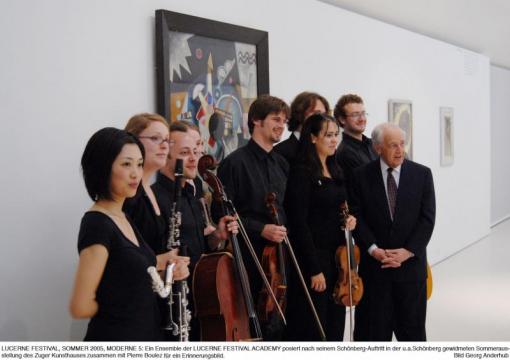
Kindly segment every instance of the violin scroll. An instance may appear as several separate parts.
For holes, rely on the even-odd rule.
[[[217,168],[218,164],[214,158],[213,156],[209,155],[206,154],[201,157],[198,162],[198,170],[200,175],[202,176],[205,171],[210,170],[214,170]]]
[[[349,216],[350,216],[349,209],[347,202],[348,201],[344,201],[340,206],[341,220],[341,229],[344,230],[345,230],[346,222]]]
[[[276,225],[280,225],[280,223],[278,215],[278,211],[276,206],[276,202],[277,196],[275,192],[270,192],[266,194],[265,203],[266,203],[266,207],[269,209],[271,217],[273,218],[274,222]]]
[[[222,184],[216,176],[212,171],[217,168],[218,164],[214,158],[210,155],[203,155],[198,162],[198,171],[203,180],[209,185],[212,190],[213,199],[218,202],[222,204],[222,200],[226,198]]]

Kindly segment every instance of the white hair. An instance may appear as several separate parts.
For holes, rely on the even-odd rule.
[[[398,126],[392,123],[381,123],[374,128],[371,134],[371,137],[374,145],[381,144],[383,143],[384,137],[386,131],[392,129],[399,129],[402,134],[405,141],[406,136],[406,132]]]

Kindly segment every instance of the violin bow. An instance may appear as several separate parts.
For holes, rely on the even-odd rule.
[[[326,336],[314,305],[309,292],[305,281],[301,271],[296,257],[287,235],[284,235],[284,242],[288,249],[291,256],[292,261],[297,273],[306,296],[308,302],[311,309],[318,329],[321,337],[322,341],[326,341]],[[273,215],[276,225],[280,225],[278,214],[274,201],[276,200],[276,193],[269,193],[268,196],[274,197],[272,202],[271,211]]]
[[[200,158],[198,167],[200,176],[208,185],[210,190],[216,192],[216,188],[217,188],[223,204],[227,205],[238,223],[242,237],[246,245],[267,290],[275,304],[284,324],[286,325],[286,319],[266,276],[257,256],[242,222],[231,200],[227,196],[223,188],[221,181],[210,171],[215,168],[215,161],[213,157],[209,155],[205,155]],[[215,187],[211,186],[210,181],[214,181]]]
[[[347,229],[347,225],[346,223],[349,216],[349,210],[347,200],[341,206],[341,212],[344,219],[344,226],[343,226],[345,234],[347,250],[348,267],[349,289],[349,305],[350,303],[349,309],[350,321],[349,325],[350,329],[350,341],[353,342],[353,314],[352,310],[353,306],[352,287],[351,270],[352,263],[351,254],[351,250],[353,245],[352,236],[352,232]]]

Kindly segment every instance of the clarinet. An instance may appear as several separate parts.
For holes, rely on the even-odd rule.
[[[147,270],[152,280],[152,285],[153,291],[157,293],[160,297],[164,299],[168,299],[168,304],[170,311],[168,323],[165,329],[173,329],[177,327],[177,325],[174,321],[172,312],[173,298],[173,291],[172,287],[173,281],[173,271],[175,267],[175,264],[171,264],[169,263],[165,270],[165,281],[163,282],[157,270],[154,266],[150,266]]]
[[[147,270],[152,280],[153,291],[157,293],[161,298],[165,298],[169,297],[172,293],[173,274],[173,270],[176,264],[169,264],[166,269],[165,282],[163,282],[155,266],[150,266]]]
[[[170,320],[166,329],[171,331],[173,335],[179,338],[179,341],[189,341],[191,314],[188,306],[189,304],[188,300],[189,288],[186,280],[181,280],[175,282],[171,297],[174,299],[169,300]],[[174,200],[172,204],[169,225],[169,236],[167,246],[167,250],[178,249],[181,256],[187,256],[187,247],[181,244],[180,237],[181,215],[180,208],[180,204],[182,192],[183,170],[183,159],[177,159],[175,169],[175,185]],[[174,310],[174,303],[176,305]]]

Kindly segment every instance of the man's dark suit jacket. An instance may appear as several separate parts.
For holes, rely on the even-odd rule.
[[[396,281],[418,281],[426,279],[426,247],[431,237],[435,221],[435,198],[432,174],[429,168],[405,159],[401,167],[394,220],[391,219],[388,203],[381,171],[380,160],[378,159],[355,170],[353,178],[353,192],[351,202],[352,213],[357,217],[357,227],[353,234],[362,253],[359,272],[361,277],[368,276],[376,279],[382,277]],[[368,254],[367,250],[373,244],[385,249],[405,248],[416,255],[404,262],[400,268],[392,269],[381,269],[381,264]]]
[[[274,151],[280,154],[286,159],[289,164],[292,164],[296,157],[299,145],[299,141],[293,133],[289,137],[289,138],[274,146]]]

